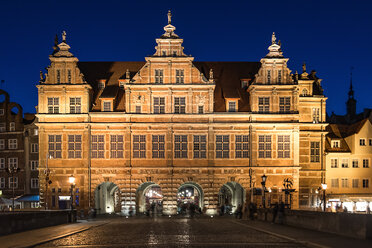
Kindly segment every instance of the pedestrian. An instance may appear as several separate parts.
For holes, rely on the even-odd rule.
[[[272,223],[275,223],[276,218],[279,210],[279,204],[277,203],[275,203],[273,210],[273,218]]]
[[[242,217],[242,204],[239,204],[237,209],[236,212],[236,218],[237,218],[241,219]]]
[[[225,207],[223,203],[220,207],[220,216],[223,216],[224,215]]]
[[[367,205],[366,213],[368,214],[372,213],[371,212],[369,205]]]
[[[252,220],[253,220],[254,215],[253,210],[253,205],[252,201],[249,205],[249,219]]]
[[[190,204],[190,217],[193,218],[195,213],[195,206],[192,202],[192,204]]]

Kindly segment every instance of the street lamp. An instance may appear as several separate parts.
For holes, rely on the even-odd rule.
[[[326,193],[327,185],[326,183],[322,183],[321,185],[323,190],[323,210],[325,213],[326,209]]]
[[[265,197],[265,193],[266,189],[265,184],[266,184],[267,176],[264,174],[265,175],[261,176],[262,180],[261,185],[262,183],[263,191],[263,197],[262,201],[263,205],[263,208],[266,208]]]
[[[12,211],[14,211],[15,206],[14,201],[15,189],[14,185],[15,187],[15,179],[14,174],[15,174],[20,171],[20,168],[17,167],[13,165],[14,166],[10,166],[6,168],[6,172],[11,176],[12,180]]]
[[[69,178],[69,182],[71,186],[70,192],[71,191],[70,200],[71,206],[70,204],[71,212],[71,223],[73,219],[73,190],[75,183],[75,178],[72,174]]]

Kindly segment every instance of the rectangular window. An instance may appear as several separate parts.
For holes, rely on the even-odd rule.
[[[38,153],[38,143],[32,143],[31,146],[31,153]]]
[[[165,112],[165,98],[163,97],[154,97],[153,99],[153,103],[154,113],[157,114],[164,114]]]
[[[109,101],[104,101],[103,104],[103,110],[104,112],[108,112],[112,111],[111,104],[111,102]]]
[[[8,148],[11,149],[17,149],[18,147],[17,139],[9,139],[8,142]]]
[[[319,108],[313,108],[312,117],[313,115],[313,123],[319,123],[319,116],[320,118],[319,113]]]
[[[0,132],[5,132],[6,131],[6,127],[5,123],[0,123]]]
[[[354,188],[358,188],[359,186],[359,179],[352,179],[352,187]]]
[[[176,83],[179,84],[183,84],[184,82],[184,70],[182,69],[177,69],[176,72]]]
[[[335,159],[331,159],[331,168],[338,168],[338,159],[337,158]]]
[[[102,90],[103,89],[105,88],[105,82],[104,81],[100,81],[98,84],[98,89]]]
[[[290,158],[290,135],[278,135],[278,154],[278,158]]]
[[[123,135],[111,135],[110,138],[110,150],[111,158],[123,158],[123,143]]]
[[[165,136],[163,135],[152,135],[152,158],[165,158]]]
[[[202,105],[200,106],[198,106],[198,112],[199,114],[203,114],[204,112],[204,106]]]
[[[230,149],[229,144],[229,135],[216,135],[216,158],[229,158],[229,153]]]
[[[339,186],[339,179],[331,179],[331,187],[334,188],[338,188]]]
[[[265,113],[269,112],[270,102],[270,98],[268,97],[260,97],[258,98],[258,102],[259,112],[261,113]]]
[[[9,128],[9,131],[15,131],[15,122],[10,122],[9,126],[10,124]]]
[[[5,178],[4,177],[0,177],[0,188],[5,188]]]
[[[4,150],[5,148],[5,139],[0,139],[0,150]]]
[[[366,141],[364,138],[361,138],[360,141],[360,146],[365,146],[366,144],[365,140]]]
[[[372,139],[369,139],[369,146],[372,146]]]
[[[36,137],[38,134],[38,129],[36,128],[37,129],[33,129],[33,133]]]
[[[267,83],[270,84],[271,82],[271,70],[267,70]]]
[[[140,112],[141,114],[141,106],[139,105],[138,104],[135,108],[135,112],[139,114]]]
[[[48,135],[48,151],[51,158],[62,158],[62,136],[60,135]]]
[[[164,83],[163,82],[163,70],[161,69],[155,69],[155,83],[160,84]]]
[[[332,148],[340,148],[340,141],[338,140],[332,140],[331,143]]]
[[[290,112],[290,97],[280,97],[279,100],[279,111],[282,113],[286,113]]]
[[[341,163],[341,167],[343,168],[347,168],[350,166],[348,164],[349,160],[347,159],[342,159]]]
[[[0,158],[0,169],[5,169],[5,158]]]
[[[30,167],[32,171],[37,171],[38,169],[38,160],[31,160],[30,163]]]
[[[175,97],[174,100],[174,113],[179,114],[184,114],[185,112],[186,106],[185,97]]]
[[[10,177],[8,178],[9,182],[9,188],[12,189],[18,188],[18,177]]]
[[[188,148],[187,150],[187,135],[175,135],[174,138],[174,152],[175,158],[185,158],[189,157],[187,155]]]
[[[194,152],[193,150],[194,156],[194,158],[198,159],[199,158],[206,158],[206,152],[207,146],[206,135],[194,135],[193,138],[193,146]]]
[[[72,78],[71,71],[69,68],[67,72],[68,72],[68,83],[71,83],[72,79],[71,81]]]
[[[39,188],[39,179],[37,178],[31,178],[31,187],[32,189]]]
[[[281,83],[282,81],[282,70],[278,70],[278,83]]]
[[[70,113],[81,113],[81,98],[79,97],[70,97]]]
[[[310,161],[313,162],[320,162],[320,142],[311,142],[310,153],[310,157],[311,157]]]
[[[146,135],[133,135],[133,157],[136,158],[146,158]]]
[[[60,70],[57,70],[57,83],[59,84],[61,82],[60,78],[61,80]]]
[[[343,178],[341,179],[342,187],[343,188],[348,188],[348,179],[347,178]]]
[[[48,113],[59,113],[59,98],[57,97],[48,97]]]
[[[257,157],[262,158],[271,158],[271,135],[259,135],[258,154],[259,156]]]
[[[357,159],[353,159],[352,164],[353,168],[358,168],[359,167],[358,162],[358,160]]]
[[[363,188],[369,188],[369,179],[363,179]]]
[[[235,135],[235,158],[249,158],[249,135]]]
[[[229,101],[228,104],[228,112],[236,112],[236,102],[234,101]]]
[[[0,116],[4,115],[4,109],[0,109]]]
[[[91,154],[92,158],[102,158],[106,157],[104,155],[105,151],[104,146],[105,146],[104,135],[92,135],[91,138]]]
[[[369,159],[363,159],[363,168],[369,168]]]
[[[68,157],[71,158],[81,158],[82,150],[82,140],[81,135],[68,135]]]

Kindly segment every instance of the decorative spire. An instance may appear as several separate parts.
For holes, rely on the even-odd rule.
[[[209,74],[209,81],[213,81],[214,80],[213,69],[210,69]]]
[[[350,98],[354,99],[354,94],[352,82],[352,70],[355,68],[351,67],[350,70],[350,86],[348,94],[349,98],[350,100]]]
[[[272,45],[276,44],[276,39],[275,32],[273,32],[272,37]]]
[[[72,53],[69,51],[70,47],[66,42],[66,31],[63,31],[62,34],[62,41],[61,43],[57,45],[58,49],[56,49],[52,56],[57,57],[74,57]],[[54,41],[58,43],[58,36]]]
[[[283,57],[281,48],[280,44],[278,44],[276,43],[276,39],[275,32],[273,32],[271,39],[271,44],[268,49],[269,51],[269,52],[266,56],[266,58],[272,57],[275,58],[281,58]]]
[[[306,71],[306,64],[307,63],[303,62],[302,69],[303,73],[302,71],[301,78],[304,79],[308,79],[308,75],[309,75]]]
[[[171,23],[171,19],[172,15],[170,10],[169,10],[167,15],[168,17],[168,25],[172,24]]]
[[[59,43],[58,39],[58,35],[56,34],[55,36],[53,49],[53,53],[51,54],[55,54],[58,50],[58,43]]]
[[[174,33],[175,29],[176,29],[175,26],[171,25],[171,19],[172,15],[170,10],[169,10],[167,15],[168,21],[168,25],[167,25],[164,27],[165,33],[160,37],[164,39],[165,38],[170,38],[177,39],[180,37]]]
[[[126,71],[126,79],[130,79],[130,73],[128,68]]]

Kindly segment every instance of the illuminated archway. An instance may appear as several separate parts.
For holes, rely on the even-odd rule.
[[[244,189],[239,183],[235,182],[229,182],[225,184],[221,187],[221,188],[218,195],[218,205],[220,208],[223,204],[224,205],[225,211],[225,213],[234,213],[238,206],[240,205],[244,206],[245,197],[245,193]]]
[[[177,197],[177,210],[180,214],[182,211],[182,209],[184,209],[186,205],[194,204],[198,209],[203,209],[204,205],[204,194],[202,189],[201,186],[196,183],[192,182],[188,182],[183,184],[178,188]]]
[[[117,185],[111,182],[104,182],[97,186],[95,190],[95,208],[97,212],[97,214],[117,213],[121,211],[120,191]]]
[[[150,210],[154,213],[162,214],[162,210],[163,196],[161,189],[161,187],[157,184],[153,182],[147,182],[142,184],[138,187],[138,188],[136,192],[136,212],[139,213],[145,213]]]

